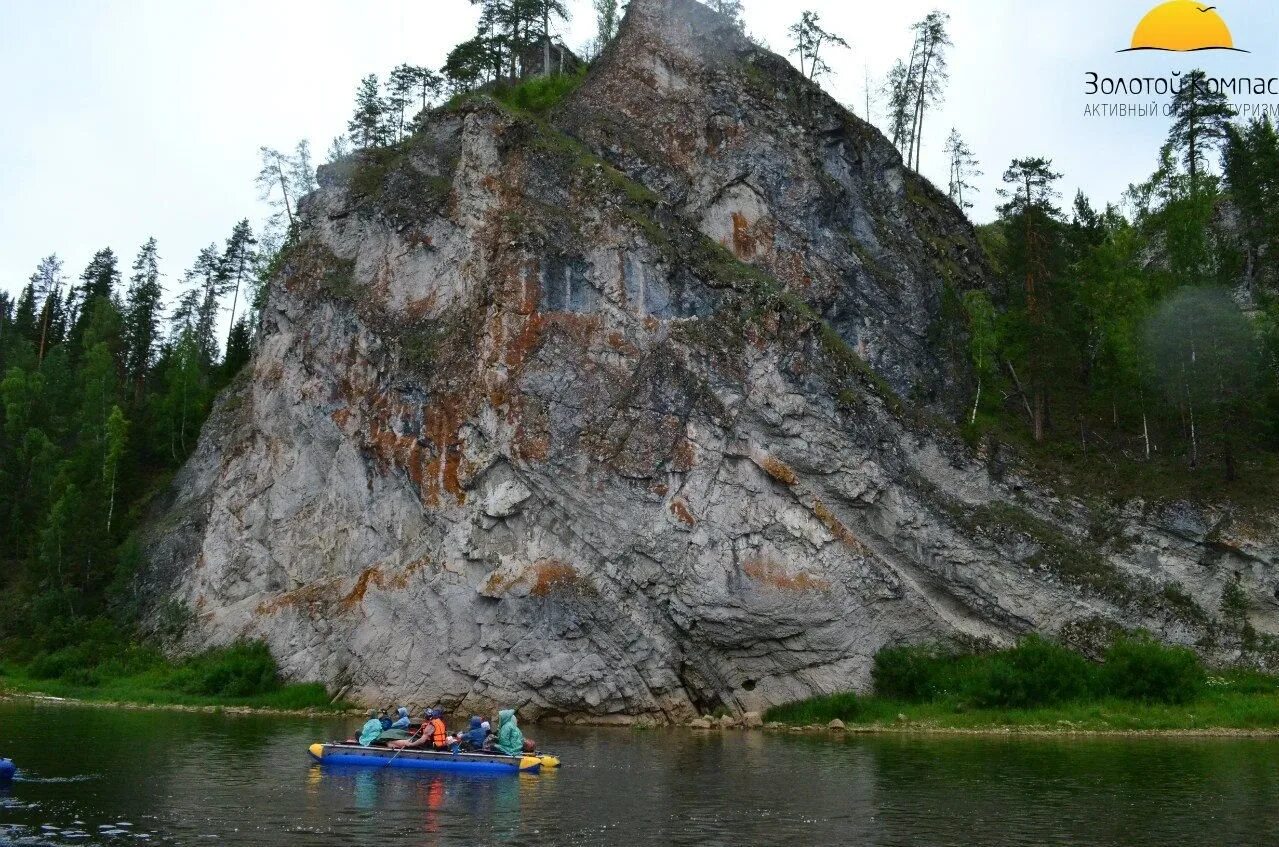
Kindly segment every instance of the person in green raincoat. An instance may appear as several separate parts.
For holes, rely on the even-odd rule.
[[[373,744],[383,732],[383,726],[376,710],[370,710],[368,714],[368,720],[362,729],[359,738],[359,745],[367,747]]]
[[[524,753],[524,737],[522,732],[519,728],[515,716],[515,710],[501,710],[498,715],[499,721],[499,727],[494,748],[498,751],[509,756],[518,756]]]

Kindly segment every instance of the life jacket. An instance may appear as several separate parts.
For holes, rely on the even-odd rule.
[[[435,718],[426,723],[423,727],[424,732],[430,735],[432,746],[439,748],[447,747],[447,733],[445,724],[441,718]]]

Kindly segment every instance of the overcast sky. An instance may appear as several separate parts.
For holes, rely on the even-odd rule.
[[[265,216],[254,186],[260,144],[289,148],[300,138],[310,139],[319,157],[345,125],[356,86],[363,74],[385,72],[400,62],[438,66],[449,48],[472,33],[476,15],[468,0],[61,0],[0,0],[0,75],[6,119],[0,135],[0,288],[18,291],[42,256],[57,251],[75,278],[97,248],[112,246],[126,271],[141,242],[157,237],[170,290],[203,244],[223,241],[238,218]],[[1054,158],[1067,201],[1078,186],[1100,202],[1118,201],[1127,185],[1152,171],[1167,122],[1161,118],[1085,118],[1088,102],[1150,101],[1151,97],[1086,97],[1084,74],[1154,76],[1200,65],[1218,75],[1279,75],[1275,43],[1279,19],[1270,0],[1217,0],[1244,53],[1119,53],[1154,0],[1073,0],[1069,2],[896,0],[884,2],[745,0],[748,29],[780,53],[788,50],[786,28],[804,7],[819,12],[826,27],[848,39],[853,49],[829,55],[836,74],[825,83],[835,96],[864,113],[866,73],[875,92],[894,60],[910,50],[909,24],[936,6],[952,15],[951,77],[944,106],[928,117],[922,171],[941,187],[946,185],[945,137],[953,125],[968,139],[985,170],[974,218],[990,218],[1001,173],[1013,156],[1042,155]],[[569,0],[575,17],[564,30],[570,47],[587,42],[594,30],[589,0]],[[882,126],[882,111],[873,103],[872,120]]]

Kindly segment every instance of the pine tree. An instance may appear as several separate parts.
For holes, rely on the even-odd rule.
[[[913,150],[914,145],[913,130],[913,105],[915,101],[914,86],[916,82],[914,70],[918,41],[912,52],[910,65],[900,59],[895,63],[885,83],[883,92],[887,103],[889,125],[889,134],[893,144],[905,157],[908,150]]]
[[[150,368],[158,339],[162,308],[163,289],[160,282],[158,247],[155,238],[150,238],[141,248],[133,264],[129,290],[126,298],[124,320],[126,348],[125,359],[125,373],[135,392],[135,397],[140,397]]]
[[[798,56],[801,73],[814,81],[830,73],[831,68],[821,55],[822,48],[827,46],[851,49],[847,41],[839,36],[825,30],[820,26],[820,15],[811,11],[803,11],[800,20],[788,29],[794,45],[790,54]]]
[[[975,205],[966,198],[977,192],[970,180],[983,174],[978,168],[979,163],[972,151],[957,130],[952,128],[944,149],[950,160],[949,187],[948,192],[951,200],[962,210],[970,209]]]
[[[597,32],[592,52],[595,56],[601,53],[606,45],[616,36],[620,23],[620,17],[619,0],[592,0],[596,16]]]
[[[201,250],[192,268],[188,270],[184,278],[186,289],[180,296],[173,311],[171,319],[174,335],[190,334],[194,341],[198,353],[200,366],[206,370],[218,359],[218,347],[214,334],[220,309],[220,299],[229,289],[224,267],[216,244],[211,244]]]
[[[358,147],[365,149],[386,145],[390,140],[390,124],[388,120],[388,105],[382,97],[378,76],[371,74],[363,79],[357,92],[355,110],[347,125],[351,137]]]
[[[58,325],[62,309],[62,289],[66,282],[63,272],[63,261],[55,254],[51,254],[40,261],[35,272],[30,279],[34,301],[40,303],[38,359],[43,363],[48,347],[58,339]]]
[[[232,330],[236,324],[237,310],[241,290],[252,285],[257,267],[258,258],[254,250],[258,243],[254,236],[248,219],[244,219],[235,225],[220,259],[219,270],[224,283],[233,295],[230,320]]]
[[[543,48],[542,76],[550,76],[552,71],[551,53],[552,41],[551,20],[566,22],[572,17],[564,0],[529,0],[529,11],[537,28],[530,32],[532,43],[540,41]]]
[[[909,154],[907,164],[919,172],[922,152],[923,125],[927,110],[941,102],[948,77],[947,49],[952,46],[947,31],[950,15],[935,10],[914,26],[917,35],[918,61],[913,64],[917,77],[906,87],[915,97],[911,134],[914,146],[913,165]]]
[[[1051,170],[1052,160],[1037,157],[1014,160],[1002,178],[1010,188],[999,192],[1007,201],[1000,209],[1008,240],[1006,265],[1011,276],[1021,282],[1016,314],[1025,368],[1022,376],[1010,365],[1011,375],[1022,398],[1037,442],[1045,440],[1048,416],[1048,394],[1050,385],[1059,372],[1060,356],[1065,348],[1057,334],[1061,328],[1052,321],[1052,314],[1063,304],[1054,296],[1061,277],[1060,223],[1062,214],[1054,202],[1059,196],[1055,185],[1062,175]]]
[[[450,90],[456,94],[465,93],[476,89],[492,79],[495,57],[494,41],[478,36],[454,47],[447,56],[443,71]]]
[[[403,138],[405,132],[407,107],[415,100],[418,83],[418,68],[402,63],[391,71],[387,83],[386,103],[389,111],[393,117],[395,138],[397,142]]]
[[[289,160],[289,170],[288,177],[294,197],[301,198],[318,189],[318,184],[316,178],[316,169],[312,160],[310,141],[303,139],[298,142],[293,155]]]
[[[263,146],[259,149],[262,165],[256,183],[259,189],[261,198],[271,204],[273,208],[285,214],[290,230],[295,226],[293,181],[290,176],[295,166],[288,156],[273,148]]]
[[[1206,166],[1208,154],[1226,138],[1227,129],[1235,113],[1227,96],[1221,91],[1210,86],[1203,70],[1194,70],[1184,77],[1181,88],[1174,95],[1171,106],[1175,120],[1169,134],[1167,144],[1170,149],[1181,152],[1182,160],[1190,178],[1192,193],[1198,190],[1199,176]]]

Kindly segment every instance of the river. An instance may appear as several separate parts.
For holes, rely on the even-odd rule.
[[[323,769],[308,760],[307,745],[349,733],[360,721],[120,710],[0,700],[0,755],[12,757],[22,770],[20,779],[0,792],[0,845],[377,845],[717,845],[912,845],[1124,845],[1274,845],[1279,835],[1279,742],[1251,740],[880,737],[820,738],[760,733],[529,728],[529,734],[564,758],[564,768],[538,776],[472,778],[385,770],[360,772]]]

